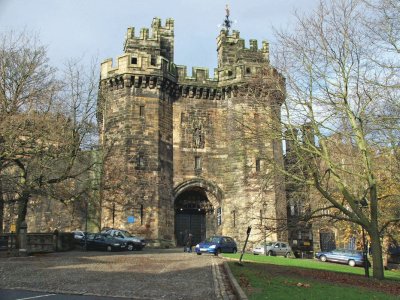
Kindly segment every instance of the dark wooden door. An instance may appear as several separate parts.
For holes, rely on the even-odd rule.
[[[177,212],[175,220],[175,233],[177,241],[177,246],[183,246],[186,237],[190,232],[193,236],[193,246],[205,239],[206,227],[205,218],[205,214],[201,214],[194,212],[187,212],[181,213]]]

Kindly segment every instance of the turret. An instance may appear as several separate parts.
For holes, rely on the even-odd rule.
[[[230,36],[225,29],[221,31],[217,39],[218,63],[218,68],[222,68],[233,64],[244,63],[269,63],[269,45],[267,41],[262,41],[262,48],[258,50],[258,45],[257,40],[253,39],[249,40],[250,47],[245,49],[245,42],[240,36],[240,32],[234,30]]]
[[[249,40],[250,47],[246,49],[244,39],[240,38],[240,32],[234,30],[230,36],[227,30],[221,30],[220,34],[217,39],[218,63],[218,78],[221,80],[229,80],[241,77],[255,73],[257,68],[263,65],[269,65],[269,45],[267,41],[262,41],[262,48],[258,49],[258,41],[254,39]]]
[[[165,26],[161,26],[161,20],[158,18],[154,18],[152,22],[151,29],[151,36],[148,28],[141,28],[139,37],[135,37],[135,27],[128,28],[126,38],[124,45],[124,52],[134,54],[138,53],[143,52],[151,53],[153,62],[160,56],[166,59],[170,62],[174,62],[174,20],[171,18],[166,20]]]

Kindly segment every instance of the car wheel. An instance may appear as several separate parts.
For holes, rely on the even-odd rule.
[[[127,247],[128,252],[129,251],[133,251],[134,247],[133,244],[128,244]]]
[[[237,253],[237,249],[235,247],[233,250],[234,255],[235,254]]]
[[[356,264],[354,260],[349,260],[348,263],[349,266],[354,267]]]
[[[321,255],[323,256],[320,256],[320,260],[323,262],[326,262],[327,260],[326,256],[325,255]]]
[[[216,256],[217,256],[221,253],[221,249],[219,248],[215,250],[217,251],[213,254]]]
[[[271,251],[272,250],[268,251],[267,255],[269,256],[273,256],[273,252]]]
[[[110,252],[112,251],[112,246],[108,245],[107,247],[107,251]]]
[[[291,253],[289,252],[288,251],[285,255],[285,258],[290,258],[291,257]]]

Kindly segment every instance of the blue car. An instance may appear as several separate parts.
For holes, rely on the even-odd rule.
[[[347,264],[352,267],[357,266],[364,266],[364,263],[363,252],[361,251],[345,249],[335,249],[330,251],[324,252],[316,252],[315,257],[323,262],[333,262],[338,263]],[[370,265],[369,261],[368,264]]]
[[[236,253],[237,251],[237,245],[233,238],[226,236],[213,236],[208,238],[195,246],[195,251],[199,256],[203,253],[210,253],[216,255],[220,253]]]

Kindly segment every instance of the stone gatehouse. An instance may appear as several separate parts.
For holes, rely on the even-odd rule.
[[[194,67],[190,77],[185,66],[174,64],[174,19],[167,19],[164,27],[159,18],[154,18],[150,29],[144,28],[137,34],[134,28],[128,28],[124,46],[124,53],[113,63],[112,58],[101,63],[101,80],[98,117],[104,161],[102,185],[102,226],[123,228],[151,239],[172,241],[180,245],[185,234],[192,232],[195,242],[213,234],[230,235],[239,241],[245,240],[247,227],[252,224],[252,240],[288,238],[283,234],[265,228],[277,228],[286,222],[286,201],[284,183],[277,174],[271,174],[272,168],[264,157],[271,157],[281,164],[282,156],[281,141],[258,134],[249,134],[260,130],[262,125],[280,117],[280,105],[284,98],[272,99],[269,93],[259,93],[257,102],[244,91],[255,75],[267,69],[273,72],[273,68],[269,65],[269,44],[265,41],[258,47],[256,40],[250,40],[250,47],[245,48],[245,42],[237,31],[222,30],[217,38],[218,64],[211,79],[207,68]],[[271,103],[279,104],[273,108]]]

